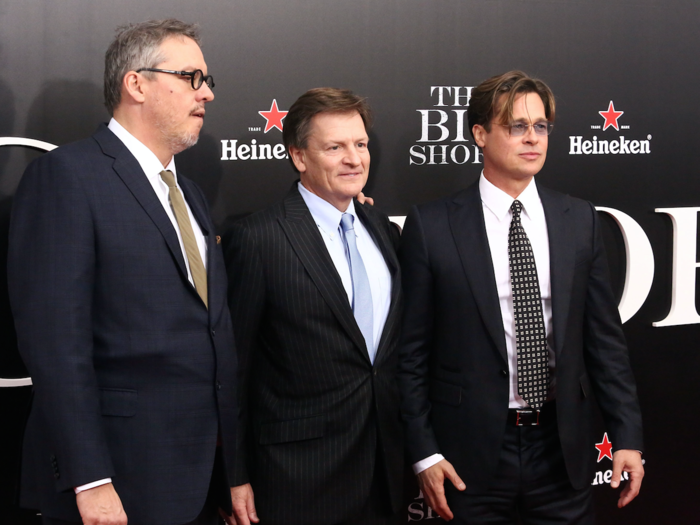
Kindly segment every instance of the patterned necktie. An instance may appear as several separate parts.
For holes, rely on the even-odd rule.
[[[509,233],[508,247],[516,333],[517,367],[518,377],[517,386],[519,395],[534,409],[540,409],[547,397],[549,381],[548,352],[538,277],[532,247],[521,222],[522,203],[516,199],[511,206],[512,218]]]
[[[179,227],[194,284],[197,292],[206,306],[208,307],[208,299],[206,271],[204,267],[185,203],[181,193],[176,184],[174,176],[172,172],[168,170],[160,171],[160,176],[169,188],[169,199]]]
[[[352,309],[358,325],[364,337],[371,362],[373,363],[376,353],[373,342],[373,308],[371,290],[364,264],[357,248],[354,226],[354,216],[344,212],[341,218],[341,225],[343,232],[346,254],[350,268],[353,290]]]

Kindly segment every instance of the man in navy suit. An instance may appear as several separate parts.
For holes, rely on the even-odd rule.
[[[25,437],[21,499],[23,506],[40,509],[45,523],[121,524],[216,524],[219,506],[231,514],[230,482],[233,470],[237,412],[235,397],[236,360],[230,317],[225,298],[226,276],[220,247],[202,190],[175,170],[174,155],[196,143],[207,105],[214,98],[196,27],[176,20],[161,20],[121,27],[105,56],[105,102],[113,118],[89,139],[58,148],[29,165],[15,197],[10,236],[8,272],[11,299],[21,353],[34,381],[34,397]]]
[[[544,83],[515,70],[487,80],[473,90],[468,111],[469,130],[483,152],[484,169],[478,183],[445,199],[413,208],[406,222],[400,252],[406,303],[400,354],[400,380],[408,453],[428,504],[445,519],[463,523],[589,524],[593,521],[590,484],[593,478],[592,393],[596,398],[614,445],[612,487],[619,487],[622,471],[629,472],[630,481],[620,494],[619,507],[626,505],[638,494],[643,476],[641,416],[624,336],[608,277],[607,265],[594,205],[547,189],[533,180],[544,164],[555,111],[554,96]]]

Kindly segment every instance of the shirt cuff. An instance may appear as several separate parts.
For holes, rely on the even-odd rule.
[[[100,480],[83,485],[74,488],[75,494],[77,494],[83,491],[87,490],[103,485],[113,482],[111,478],[106,478],[101,480]]]
[[[416,475],[443,460],[444,456],[438,453],[437,453],[417,462],[412,465],[413,471]]]

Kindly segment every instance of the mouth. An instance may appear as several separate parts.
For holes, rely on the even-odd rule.
[[[200,108],[193,111],[192,110],[191,116],[192,116],[204,119],[205,112],[204,108]]]
[[[524,152],[520,154],[520,157],[524,158],[528,160],[534,160],[538,159],[541,155],[539,152]]]

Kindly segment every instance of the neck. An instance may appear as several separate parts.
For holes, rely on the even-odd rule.
[[[514,179],[510,177],[503,177],[493,172],[489,172],[485,167],[483,173],[486,180],[510,196],[515,199],[526,189],[534,177],[535,176],[530,176],[518,179]]]
[[[114,111],[113,118],[132,135],[154,153],[164,167],[168,165],[172,159],[173,154],[170,148],[160,139],[158,130],[151,127],[146,124],[143,119],[127,111],[121,110],[118,108]]]

